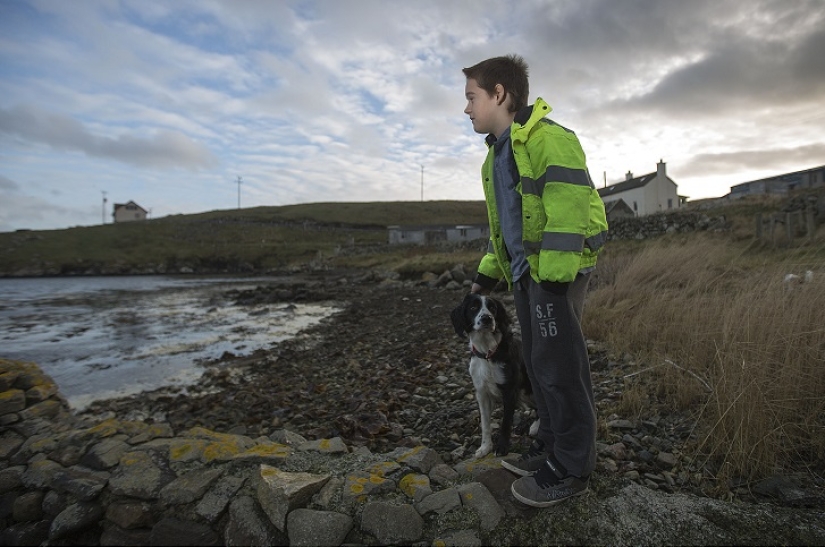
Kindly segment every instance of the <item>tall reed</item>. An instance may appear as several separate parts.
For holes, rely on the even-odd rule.
[[[717,469],[721,477],[753,479],[767,475],[776,468],[823,464],[825,453],[825,261],[815,255],[801,258],[709,236],[669,237],[644,244],[608,247],[588,299],[584,325],[588,336],[607,342],[613,350],[637,356],[648,370],[637,375],[647,380],[629,388],[649,390],[648,398],[629,393],[629,399],[637,402],[655,400],[676,410],[694,411],[698,436],[693,456]],[[792,273],[803,278],[806,270],[814,271],[812,281],[784,283],[785,274]]]

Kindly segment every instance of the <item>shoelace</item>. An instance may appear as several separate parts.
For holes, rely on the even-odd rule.
[[[562,482],[547,464],[546,462],[534,476],[537,484],[541,488],[546,488],[560,484]]]
[[[520,457],[520,461],[525,461],[535,457],[539,455],[543,454],[544,445],[537,442],[533,442],[527,452]]]

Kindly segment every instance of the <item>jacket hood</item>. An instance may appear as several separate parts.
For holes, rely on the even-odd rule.
[[[552,111],[552,107],[540,97],[537,97],[536,102],[523,108],[516,113],[511,130],[511,138],[515,140],[524,140],[529,132],[536,123],[547,115]],[[491,133],[484,139],[489,148],[497,141],[497,137]]]
[[[511,131],[511,137],[515,140],[523,140],[535,124],[546,116],[552,111],[552,107],[539,96],[533,105],[529,105],[523,108],[516,113]]]

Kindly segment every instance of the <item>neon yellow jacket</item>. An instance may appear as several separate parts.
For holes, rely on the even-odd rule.
[[[537,282],[546,281],[566,283],[573,281],[579,271],[594,266],[607,234],[607,222],[603,203],[587,171],[585,155],[575,133],[544,117],[553,109],[542,99],[538,97],[535,104],[519,111],[511,127],[511,139],[514,158],[520,180],[516,187],[522,197],[523,243],[532,278]],[[476,282],[489,289],[504,277],[511,289],[513,281],[501,228],[493,185],[494,139],[487,137],[488,153],[482,168],[482,178],[490,227],[490,240],[487,252],[479,264]]]

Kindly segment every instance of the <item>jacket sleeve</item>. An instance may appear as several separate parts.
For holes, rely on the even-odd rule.
[[[553,123],[544,125],[534,137],[529,147],[533,171],[536,175],[533,197],[541,200],[540,208],[544,216],[544,223],[537,250],[538,258],[537,270],[539,281],[545,281],[565,283],[573,281],[582,266],[582,257],[590,218],[592,183],[586,167],[585,156],[575,133]]]
[[[493,251],[492,242],[490,242],[486,253],[482,258],[479,264],[476,277],[474,282],[480,285],[486,289],[492,290],[502,278],[505,275],[497,258]]]

